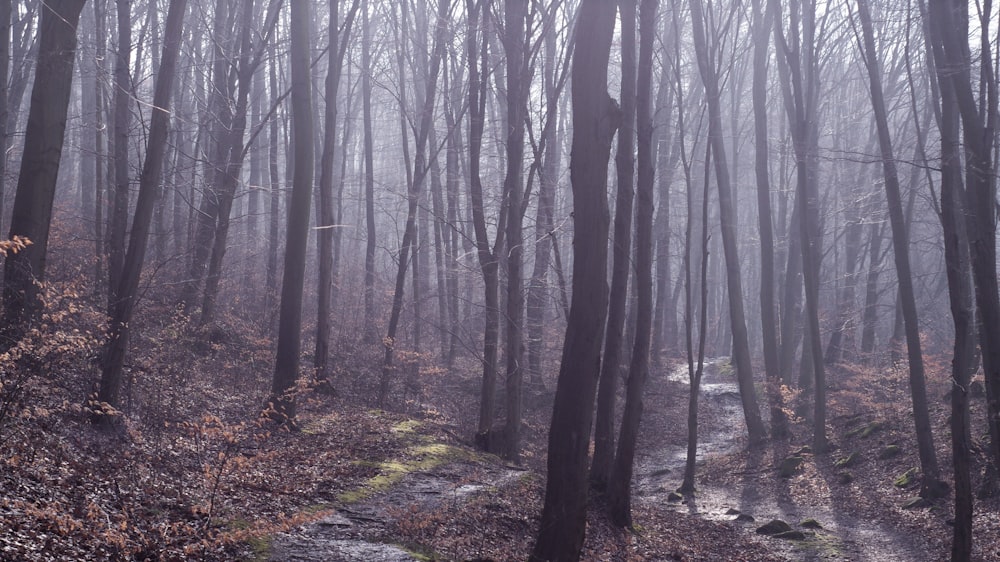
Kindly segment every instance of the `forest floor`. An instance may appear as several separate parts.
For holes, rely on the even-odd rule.
[[[531,397],[520,467],[474,451],[468,442],[478,387],[473,364],[445,369],[416,366],[416,357],[402,356],[400,363],[410,376],[395,387],[393,412],[373,408],[380,348],[344,338],[335,347],[334,393],[303,386],[296,430],[280,429],[257,417],[269,389],[272,342],[250,323],[228,318],[224,324],[199,327],[164,303],[149,302],[138,323],[120,427],[111,433],[90,427],[88,395],[96,378],[97,328],[100,315],[64,286],[40,330],[1,359],[4,377],[0,405],[0,560],[525,560],[537,530],[544,487],[545,447],[550,395]],[[792,438],[749,451],[731,376],[720,361],[707,372],[699,409],[701,449],[697,494],[677,502],[668,497],[682,479],[688,393],[683,371],[654,372],[649,383],[634,488],[634,531],[614,529],[595,498],[589,511],[585,560],[943,560],[948,559],[950,498],[911,510],[901,505],[916,493],[914,484],[897,488],[893,480],[918,465],[903,370],[831,369],[830,438],[836,448],[825,456],[808,453],[808,423],[798,420]],[[1000,506],[995,498],[976,502],[976,560],[1000,560]],[[928,382],[939,463],[949,466],[945,367],[930,364]],[[757,535],[756,527],[777,517],[803,533],[798,541]],[[778,472],[783,460],[794,455],[802,460],[785,478]],[[974,427],[982,428],[983,398],[974,400]],[[982,436],[976,436],[976,468],[983,467]],[[815,519],[819,528],[802,527],[805,519]]]

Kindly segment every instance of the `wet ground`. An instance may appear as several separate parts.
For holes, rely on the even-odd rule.
[[[823,485],[815,487],[816,492],[805,496],[792,492],[787,481],[779,476],[772,460],[763,450],[755,454],[752,450],[744,474],[736,475],[736,485],[717,486],[699,479],[696,494],[673,504],[678,509],[711,521],[728,521],[745,528],[747,533],[754,533],[756,528],[773,519],[781,519],[806,535],[805,540],[764,539],[789,560],[825,560],[863,562],[911,561],[926,559],[927,553],[908,533],[881,521],[861,519],[849,510]],[[720,373],[724,360],[712,360],[707,364],[700,395],[700,412],[711,412],[699,419],[698,465],[722,456],[737,453],[745,446],[745,425],[734,375]],[[679,485],[684,471],[686,446],[678,444],[665,446],[637,459],[636,495],[646,501],[669,503],[666,496]],[[686,364],[669,375],[670,380],[688,385],[688,371]],[[807,519],[816,520],[823,527],[816,529],[802,528],[798,524]],[[752,521],[734,522],[739,514],[752,517]]]
[[[365,499],[338,508],[331,514],[294,532],[278,535],[270,547],[270,561],[297,562],[315,561],[334,562],[406,562],[420,560],[406,545],[395,544],[388,535],[390,524],[401,514],[414,511],[429,512],[448,502],[464,502],[474,495],[490,487],[500,487],[513,481],[524,474],[523,470],[482,459],[449,462],[427,471],[415,471],[405,475],[400,481],[388,489]]]

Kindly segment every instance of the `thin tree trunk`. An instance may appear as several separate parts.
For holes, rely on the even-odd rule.
[[[637,297],[634,347],[630,363],[620,435],[608,489],[609,510],[612,522],[621,527],[631,526],[631,486],[636,446],[643,407],[642,397],[648,375],[653,309],[653,287],[652,268],[653,246],[654,175],[655,147],[653,143],[653,126],[651,101],[653,50],[658,0],[642,0],[639,14],[640,38],[635,99],[637,138],[637,186],[635,276]],[[626,7],[632,0],[624,0],[621,4],[625,23],[623,29],[634,21],[635,13],[634,5]]]
[[[117,20],[118,42],[115,61],[113,106],[114,110],[113,144],[113,159],[115,180],[109,220],[108,249],[108,314],[112,316],[117,298],[117,282],[121,277],[122,266],[124,260],[129,199],[128,154],[128,143],[131,115],[129,110],[132,88],[129,70],[132,44],[131,37],[131,0],[117,0]]]
[[[98,398],[104,404],[117,409],[133,313],[138,297],[140,277],[149,239],[151,220],[160,190],[160,183],[169,129],[170,104],[187,0],[170,0],[164,36],[162,61],[157,72],[146,155],[140,179],[135,213],[133,217],[128,250],[125,256],[120,278],[111,280],[116,287],[117,298],[112,304],[109,338],[105,345],[102,360],[102,373]],[[115,418],[102,408],[94,411],[93,421],[109,426]]]
[[[863,46],[878,137],[884,175],[886,196],[893,236],[893,247],[902,309],[906,326],[906,337],[909,365],[909,378],[922,476],[921,497],[938,497],[945,492],[936,458],[926,394],[926,387],[915,298],[913,288],[909,256],[909,238],[904,219],[898,176],[894,156],[881,80],[881,71],[877,57],[870,13],[866,0],[857,0],[858,13],[862,28]]]
[[[723,249],[725,259],[728,296],[733,339],[733,350],[738,384],[750,441],[755,444],[766,438],[767,432],[760,415],[753,379],[753,371],[742,294],[742,284],[737,242],[737,220],[722,130],[719,84],[714,59],[710,54],[705,34],[705,27],[701,0],[690,0],[695,46],[698,53],[698,65],[704,82],[709,112],[709,140],[713,145],[716,178],[718,186]]]

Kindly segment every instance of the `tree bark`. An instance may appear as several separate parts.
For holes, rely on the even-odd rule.
[[[637,138],[637,184],[635,282],[637,295],[634,345],[626,387],[626,396],[619,439],[608,489],[608,503],[612,522],[621,527],[631,526],[631,487],[636,446],[643,407],[642,397],[648,375],[653,311],[653,273],[652,269],[653,247],[654,175],[655,148],[653,142],[653,130],[651,94],[653,48],[658,0],[642,0],[639,13],[640,37],[637,80],[635,99]],[[625,26],[634,21],[634,5],[628,10],[623,10]],[[634,0],[623,0],[621,7]]]
[[[631,236],[634,195],[634,160],[636,109],[636,0],[618,0],[621,28],[621,93],[620,98],[622,121],[618,131],[617,153],[615,159],[617,189],[614,220],[611,283],[604,346],[598,390],[594,436],[594,451],[590,475],[591,486],[598,491],[605,491],[611,475],[615,454],[615,429],[617,390],[621,374],[622,352],[626,344],[623,338],[630,271],[632,267]]]
[[[40,294],[40,283],[44,281],[47,248],[57,177],[62,153],[77,42],[76,37],[77,26],[85,0],[68,0],[60,3],[46,3],[42,5],[38,36],[37,61],[17,186],[13,205],[9,237],[19,236],[31,241],[30,246],[5,258],[3,292],[6,347],[15,343],[41,314],[43,304]]]
[[[310,5],[305,2],[290,2],[290,19],[291,99],[294,160],[292,189],[286,230],[287,237],[281,295],[278,339],[269,411],[281,423],[293,423],[296,414],[294,389],[299,375],[299,359],[301,343],[301,321],[303,288],[313,175],[313,131],[310,65],[309,22],[312,15]]]
[[[885,182],[884,182],[893,237],[893,247],[899,285],[899,292],[906,328],[906,337],[909,365],[909,377],[922,477],[921,496],[926,497],[937,497],[944,493],[935,451],[926,394],[926,386],[915,297],[914,296],[909,256],[909,236],[904,220],[902,203],[881,79],[881,74],[867,0],[857,0],[858,14],[862,28],[863,52],[868,73],[870,90],[877,130]]]
[[[619,110],[607,92],[608,63],[615,20],[615,4],[602,0],[582,0],[576,22],[576,37],[586,39],[577,42],[573,56],[572,97],[574,130],[571,153],[570,172],[574,198],[573,291],[549,435],[546,491],[538,538],[530,560],[557,562],[579,560],[586,524],[587,457],[592,421],[592,411],[600,365],[600,343],[605,321],[608,290],[606,281],[608,228],[607,189],[606,181],[611,142],[620,117]]]
[[[130,234],[128,250],[124,257],[120,277],[112,280],[118,297],[112,304],[109,337],[105,345],[102,360],[102,372],[98,399],[117,409],[133,313],[139,294],[139,281],[147,248],[153,212],[160,193],[160,183],[169,129],[170,104],[187,0],[170,0],[164,36],[162,60],[157,71],[146,156],[140,178],[138,196]],[[111,425],[114,419],[101,409],[96,411],[92,420],[103,425]]]

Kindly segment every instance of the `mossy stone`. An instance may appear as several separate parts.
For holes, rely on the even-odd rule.
[[[807,537],[804,532],[796,530],[790,530],[773,535],[773,538],[776,538],[788,540],[803,540]]]
[[[911,468],[902,474],[894,480],[894,484],[896,487],[905,488],[907,487],[915,481],[917,473],[917,468]]]
[[[857,452],[852,452],[846,457],[844,457],[838,460],[833,465],[838,468],[847,468],[853,466],[858,462],[859,456]]]
[[[791,531],[792,529],[788,523],[779,519],[774,519],[756,529],[756,533],[759,534],[771,536]]]
[[[800,523],[800,527],[811,529],[819,529],[823,526],[816,520],[812,518],[807,518]]]
[[[747,522],[747,523],[756,521],[754,517],[748,514],[744,513],[740,513],[734,520],[738,522]]]
[[[928,507],[932,504],[927,500],[918,496],[909,499],[901,505],[905,509],[919,509]]]
[[[851,483],[854,479],[853,474],[847,471],[842,471],[837,474],[837,479],[838,483],[846,485]]]
[[[896,445],[892,444],[883,448],[880,452],[878,456],[879,459],[887,459],[892,458],[898,456],[901,452],[901,448]]]
[[[782,478],[788,478],[798,471],[804,461],[804,458],[800,456],[792,456],[784,459],[779,466],[779,473]]]
[[[667,501],[670,502],[679,502],[683,500],[683,496],[680,494],[676,492],[670,492],[667,497]]]
[[[883,422],[876,421],[856,428],[846,433],[846,437],[856,437],[867,438],[872,434],[884,428]]]

